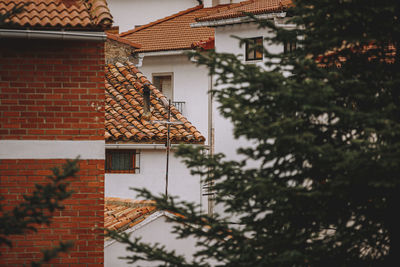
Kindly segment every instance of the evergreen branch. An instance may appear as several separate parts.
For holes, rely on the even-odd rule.
[[[66,180],[75,176],[79,170],[77,164],[79,159],[74,160],[69,160],[59,168],[52,168],[53,175],[47,176],[50,182],[44,185],[36,184],[35,189],[30,195],[23,195],[24,200],[16,206],[10,211],[1,212],[0,221],[0,243],[12,247],[12,241],[7,237],[11,235],[23,235],[27,233],[37,231],[37,225],[50,225],[53,215],[55,211],[65,209],[61,202],[71,196],[73,192],[68,189],[69,182]],[[65,252],[72,244],[61,242],[59,246],[43,252],[44,255],[41,261],[32,263],[33,266],[39,266],[43,263],[48,261],[53,258],[60,252]],[[0,210],[3,210],[1,205]]]

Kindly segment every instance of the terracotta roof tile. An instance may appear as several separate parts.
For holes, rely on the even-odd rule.
[[[129,31],[120,34],[120,36],[137,43],[141,44],[143,47],[136,52],[150,52],[155,51],[178,50],[191,49],[191,45],[195,42],[208,39],[214,37],[214,29],[205,27],[195,28],[190,27],[190,24],[195,22],[197,17],[202,17],[226,5],[222,5],[210,8],[204,8],[200,5],[175,14]]]
[[[154,121],[166,121],[168,114],[168,102],[166,98],[157,88],[153,86],[143,74],[131,63],[123,64],[119,63],[105,65],[105,82],[106,104],[105,109],[106,113],[105,118],[105,138],[107,142],[120,141],[127,141],[143,143],[165,143],[167,135],[167,127]],[[179,121],[184,124],[171,125],[170,136],[171,141],[175,143],[204,143],[205,139],[197,129],[173,106],[171,106],[171,121]],[[150,84],[150,108],[151,114],[149,118],[143,115],[144,111],[143,104],[143,85],[146,83]]]
[[[104,228],[110,230],[119,231],[123,231],[137,224],[142,221],[155,211],[155,201],[139,200],[135,200],[115,198],[105,198],[104,215]]]
[[[202,40],[197,42],[192,43],[191,47],[193,48],[191,49],[199,49],[203,51],[214,49],[215,49],[215,38],[213,37],[206,40]]]
[[[229,5],[219,9],[207,15],[197,18],[196,21],[212,21],[233,18],[245,16],[247,15],[243,13],[251,13],[255,15],[284,10],[290,5],[292,4],[292,0],[251,0]]]
[[[17,14],[7,21],[7,27],[25,27],[42,28],[46,27],[55,28],[95,28],[102,27],[100,28],[110,27],[112,23],[112,16],[108,8],[106,0],[37,0],[33,1],[29,0],[0,0],[0,13],[4,13],[11,10],[13,7],[23,5],[24,11]]]

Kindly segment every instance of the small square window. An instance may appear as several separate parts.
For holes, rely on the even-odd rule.
[[[263,58],[263,37],[257,37],[255,38],[250,38],[245,40],[246,57],[246,61],[257,60],[262,60]]]
[[[138,150],[110,150],[106,149],[106,156],[105,169],[106,173],[139,173],[139,164],[140,154]]]

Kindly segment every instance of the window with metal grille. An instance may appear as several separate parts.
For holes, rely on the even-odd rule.
[[[110,150],[106,149],[106,156],[105,169],[106,173],[139,173],[139,164],[140,154],[138,150]]]
[[[260,60],[263,59],[263,37],[257,37],[255,38],[250,38],[245,40],[246,57],[246,61],[256,60]]]

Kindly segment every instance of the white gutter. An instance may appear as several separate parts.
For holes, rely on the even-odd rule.
[[[157,150],[161,150],[159,149],[165,150],[166,148],[165,144],[105,144],[105,148],[108,149],[145,149],[152,150],[150,149]],[[202,144],[189,144],[195,146],[199,146],[208,147]],[[178,147],[180,145],[178,144],[173,144],[170,146],[174,147]]]
[[[232,18],[219,20],[209,21],[199,22],[193,23],[190,25],[192,28],[205,27],[213,27],[222,26],[241,23],[249,22],[253,22],[254,20],[253,18],[247,17],[239,17],[237,18]],[[286,12],[279,12],[277,13],[272,13],[256,15],[254,17],[261,20],[277,18],[283,18],[286,16]]]
[[[57,31],[51,31],[33,30],[27,29],[23,30],[15,29],[0,29],[0,38],[12,38],[35,39],[41,39],[64,40],[70,40],[93,41],[106,41],[107,37],[104,32],[93,32],[71,31],[63,31],[65,30]]]
[[[139,57],[142,56],[142,57],[147,56],[160,56],[177,55],[181,55],[191,50],[170,50],[168,51],[161,51],[149,52],[145,52],[139,53]]]

